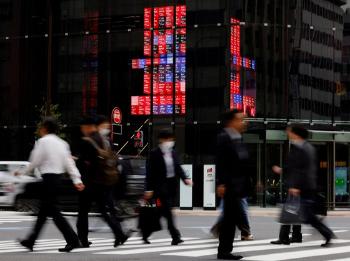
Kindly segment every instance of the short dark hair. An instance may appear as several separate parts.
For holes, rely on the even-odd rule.
[[[59,127],[57,121],[52,117],[45,117],[43,120],[43,121],[40,126],[40,127],[45,129],[49,134],[56,134],[58,131]]]
[[[104,123],[108,123],[110,122],[108,118],[106,116],[102,115],[98,115],[96,118],[96,124],[99,125]]]
[[[304,127],[300,125],[291,125],[290,127],[289,125],[289,130],[296,135],[305,140],[308,139],[309,135],[309,134],[308,130]]]
[[[170,129],[163,129],[159,132],[158,137],[159,141],[161,139],[174,139],[175,137],[174,132]]]
[[[237,114],[239,114],[243,113],[242,111],[237,109],[233,109],[233,110],[223,113],[221,117],[221,121],[224,127],[226,127],[229,123],[230,122],[236,118]]]
[[[81,120],[80,123],[81,127],[83,125],[96,125],[96,121],[94,117],[88,115],[84,115]]]

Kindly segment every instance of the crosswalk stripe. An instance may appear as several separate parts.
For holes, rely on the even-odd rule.
[[[350,261],[350,258],[343,258],[339,259],[335,259],[329,260],[327,261]]]
[[[253,256],[247,257],[244,259],[255,261],[253,260],[260,261],[279,261],[293,259],[298,259],[310,257],[323,256],[337,254],[349,253],[350,251],[350,250],[349,246],[344,246],[340,247],[333,247],[321,249],[317,249],[317,251],[315,251],[315,249],[299,251],[288,252],[263,255]]]
[[[318,246],[323,243],[325,242],[321,240],[316,240],[318,241],[312,241],[303,243],[302,245],[298,244],[288,245],[265,245],[249,246],[234,248],[233,251],[234,253],[251,252],[257,251],[274,250],[286,249],[304,247]],[[213,255],[217,253],[217,248],[213,248],[211,249],[207,249],[195,251],[175,252],[161,254],[161,255],[170,256],[174,256],[195,257],[206,256]],[[345,243],[350,242],[350,240],[334,240],[334,243]]]
[[[109,243],[110,244],[106,243],[102,244],[93,244],[88,248],[81,248],[75,249],[71,252],[90,252],[97,251],[110,250],[114,250],[117,248],[114,248],[113,244]],[[134,241],[132,242],[127,242],[123,245],[118,247],[118,249],[134,249],[140,247],[144,247],[143,241]],[[151,241],[154,242],[160,242],[156,245],[159,246],[167,246],[172,239],[167,238],[165,239],[158,239]],[[51,250],[47,251],[41,251],[40,253],[51,254],[58,253],[57,250]],[[195,238],[184,238],[184,240],[193,240],[197,238]],[[37,250],[46,250],[42,248]],[[136,242],[139,244],[141,245],[137,245]],[[39,253],[39,252],[36,251],[35,253]],[[114,241],[115,240],[111,241],[114,242]]]
[[[214,247],[218,244],[216,243],[210,243],[212,244],[192,245],[170,246],[160,247],[152,247],[136,249],[128,250],[122,250],[103,252],[98,252],[93,254],[108,254],[127,255],[133,254],[152,253],[163,252],[173,250],[181,250],[192,249],[205,248]]]

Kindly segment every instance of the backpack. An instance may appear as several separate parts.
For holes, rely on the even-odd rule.
[[[109,186],[114,185],[118,182],[119,174],[117,166],[117,160],[118,160],[116,155],[110,148],[106,149],[100,147],[93,139],[88,137],[84,137],[83,139],[90,143],[96,150],[98,155],[97,160],[97,172],[93,180],[94,183]]]

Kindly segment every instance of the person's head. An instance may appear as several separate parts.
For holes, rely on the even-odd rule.
[[[104,136],[108,136],[110,134],[111,130],[111,126],[108,118],[102,115],[98,115],[96,123],[97,123],[97,128],[100,134]]]
[[[245,115],[242,111],[235,109],[232,110],[223,114],[222,118],[223,124],[225,128],[230,128],[234,129],[240,133],[241,133],[245,132],[247,125],[245,121]]]
[[[56,134],[58,130],[58,126],[57,122],[54,118],[50,117],[45,117],[39,128],[39,135],[42,137],[48,134]]]
[[[175,143],[175,136],[172,130],[168,129],[164,129],[162,130],[161,130],[158,136],[158,138],[159,146],[163,149],[167,150],[171,150],[174,147]]]
[[[286,131],[287,131],[287,133],[289,140],[294,141],[300,141],[307,140],[309,135],[308,131],[305,127],[298,125],[291,125],[293,126],[289,126]]]
[[[89,116],[84,116],[80,123],[80,129],[83,135],[86,136],[90,136],[92,133],[97,131],[96,122],[94,118]]]

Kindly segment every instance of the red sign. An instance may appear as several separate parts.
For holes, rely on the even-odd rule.
[[[122,115],[121,110],[117,107],[115,107],[112,112],[112,119],[115,124],[121,124],[122,120]]]

